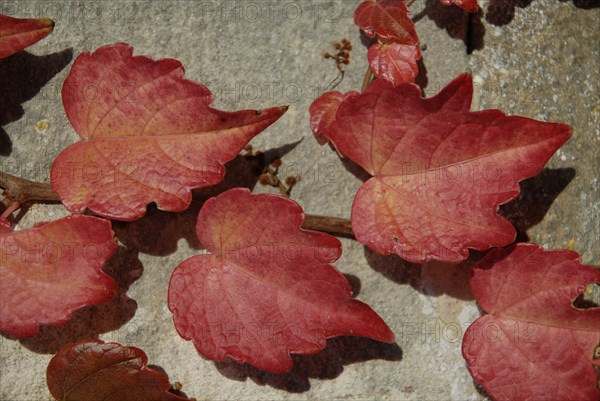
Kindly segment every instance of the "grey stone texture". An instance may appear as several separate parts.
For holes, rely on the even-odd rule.
[[[146,350],[150,363],[164,368],[172,382],[182,382],[185,393],[200,400],[485,400],[487,395],[472,381],[460,352],[463,330],[481,314],[468,285],[469,264],[451,266],[438,263],[410,265],[396,257],[384,257],[371,252],[354,240],[343,238],[343,257],[334,265],[350,278],[358,298],[372,306],[397,334],[396,344],[388,345],[364,339],[347,338],[333,339],[323,353],[295,358],[296,366],[290,374],[273,375],[233,363],[212,363],[199,355],[191,342],[184,341],[176,333],[166,301],[169,278],[173,269],[186,258],[201,252],[193,227],[202,200],[224,188],[241,185],[253,187],[255,192],[278,192],[256,184],[256,177],[250,173],[257,163],[240,158],[228,165],[228,177],[217,189],[198,191],[190,209],[180,215],[149,209],[148,216],[137,222],[113,224],[121,246],[107,268],[118,279],[121,289],[114,301],[77,312],[71,322],[61,327],[44,327],[38,336],[20,341],[0,335],[0,401],[50,400],[44,373],[51,356],[65,343],[95,336]],[[216,96],[215,106],[226,111],[289,104],[288,114],[251,142],[254,147],[282,157],[281,175],[301,176],[291,195],[309,213],[349,218],[353,198],[366,174],[350,162],[342,162],[331,148],[317,144],[308,128],[308,106],[338,74],[335,65],[321,56],[344,36],[355,45],[339,91],[359,90],[367,66],[366,49],[353,22],[353,12],[360,0],[251,0],[123,2],[2,1],[0,13],[23,17],[50,17],[57,23],[53,34],[22,53],[0,61],[2,170],[33,180],[48,182],[51,163],[61,150],[79,139],[66,118],[59,92],[73,60],[82,52],[120,41],[132,44],[136,54],[181,60],[188,78],[206,84]],[[549,249],[571,247],[582,255],[584,263],[600,265],[600,208],[598,174],[600,170],[600,12],[597,1],[538,0],[519,5],[511,0],[497,0],[481,3],[482,13],[469,17],[455,7],[445,7],[432,0],[420,0],[410,7],[424,49],[421,82],[430,97],[460,72],[471,71],[476,83],[475,109],[499,108],[509,114],[571,124],[574,135],[539,176],[524,182],[521,199],[502,209],[518,227],[521,239],[527,237]],[[33,205],[16,227],[21,229],[68,214],[61,205]],[[38,134],[35,126],[46,119],[48,130]]]

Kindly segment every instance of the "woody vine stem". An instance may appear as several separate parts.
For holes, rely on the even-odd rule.
[[[57,192],[53,190],[50,184],[36,182],[28,180],[2,172],[0,172],[0,188],[4,189],[5,205],[6,209],[1,217],[6,218],[22,205],[29,203],[56,203],[60,202],[60,198]],[[311,215],[306,215],[302,228],[319,231],[327,232],[333,234],[345,236],[349,236],[353,234],[350,220],[335,217]]]

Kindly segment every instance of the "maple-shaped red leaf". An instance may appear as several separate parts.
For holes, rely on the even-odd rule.
[[[309,108],[310,118],[310,127],[314,135],[318,138],[326,130],[331,122],[335,120],[335,115],[340,103],[346,98],[359,93],[354,91],[343,94],[337,91],[331,91],[323,94],[312,103]]]
[[[184,79],[184,69],[179,61],[171,59],[154,60],[143,56],[133,57],[133,48],[126,44],[121,43],[103,47],[90,54],[85,52],[77,58],[62,88],[63,102],[68,118],[82,140],[64,150],[53,163],[51,174],[52,186],[59,194],[65,206],[73,213],[81,213],[87,208],[100,215],[119,220],[132,221],[144,215],[148,202],[155,202],[161,210],[181,211],[187,208],[191,200],[191,189],[212,185],[222,180],[225,172],[224,163],[234,158],[249,140],[274,122],[286,111],[287,107],[231,112],[224,112],[211,108],[212,94],[203,85]]]
[[[376,77],[389,81],[395,85],[405,82],[414,82],[415,78],[418,74],[417,60],[420,59],[420,49],[416,46],[396,43],[382,44],[376,43],[371,46],[368,51],[368,61],[373,72]]]
[[[386,43],[393,42],[416,45],[419,40],[413,22],[409,16],[409,12],[404,0],[366,0],[357,7],[354,14],[354,23],[368,36],[372,38],[376,37],[381,41]]]
[[[31,336],[37,333],[41,324],[59,324],[68,321],[73,311],[84,306],[103,302],[112,298],[116,287],[115,280],[101,270],[105,262],[115,251],[117,246],[109,221],[88,216],[71,216],[31,229],[2,234],[0,238],[1,261],[0,270],[0,331],[19,337]]]
[[[344,276],[329,263],[339,259],[342,244],[334,237],[323,233],[299,229],[305,217],[300,206],[287,198],[271,195],[252,195],[247,189],[233,189],[207,201],[200,212],[196,227],[200,242],[212,253],[195,256],[180,264],[174,271],[169,284],[169,307],[174,315],[175,326],[182,337],[193,341],[199,352],[211,360],[222,361],[229,357],[271,372],[286,372],[292,368],[292,360],[289,354],[313,354],[323,349],[327,338],[338,336],[364,336],[387,342],[394,341],[394,335],[381,318],[367,305],[351,298],[352,290]]]
[[[443,5],[449,6],[453,4],[463,9],[468,12],[475,13],[478,11],[479,7],[477,1],[478,0],[439,0]]]
[[[105,343],[101,340],[91,339],[64,346],[51,360],[47,368],[46,376],[49,391],[56,400],[65,401],[180,401],[189,400],[168,391],[171,386],[166,375],[162,372],[147,367],[147,356],[143,350],[133,347],[126,347],[116,343]]]
[[[46,18],[34,19],[23,19],[15,18],[0,14],[0,58],[4,58],[20,51],[42,39],[51,33],[54,27],[54,22],[50,19]]]
[[[488,314],[476,320],[467,330],[463,339],[462,351],[472,377],[484,386],[489,395],[496,401],[547,400],[586,400],[595,401],[600,399],[600,392],[597,387],[594,365],[600,365],[594,358],[594,349],[600,345],[600,308],[578,309],[572,303],[590,283],[600,283],[600,271],[582,264],[578,254],[568,250],[546,251],[534,244],[519,244],[506,249],[494,249],[474,267],[471,285],[476,299],[481,307]]]
[[[562,124],[546,123],[520,117],[508,116],[497,110],[469,112],[473,88],[471,77],[464,73],[450,83],[435,97],[423,100],[419,87],[407,82],[396,87],[384,80],[376,80],[361,94],[347,98],[339,106],[335,119],[323,133],[340,153],[357,163],[373,176],[358,191],[352,208],[352,225],[357,239],[375,251],[384,254],[396,253],[404,259],[419,263],[432,259],[453,263],[466,259],[469,248],[482,250],[511,243],[516,235],[513,226],[497,213],[499,206],[515,198],[519,191],[518,182],[538,173],[551,156],[571,135],[570,127]]]

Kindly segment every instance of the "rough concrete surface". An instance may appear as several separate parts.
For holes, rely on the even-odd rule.
[[[360,0],[236,0],[232,1],[204,1],[118,2],[2,1],[0,13],[22,17],[50,17],[57,23],[53,34],[24,52],[0,61],[0,138],[2,142],[1,170],[33,180],[49,182],[49,166],[61,150],[79,139],[66,118],[59,91],[72,63],[79,53],[122,40],[134,46],[136,54],[179,59],[186,68],[186,77],[206,84],[216,96],[215,107],[231,110],[289,104],[291,108],[283,118],[252,141],[254,147],[283,157],[282,175],[298,175],[302,178],[291,194],[307,213],[349,217],[352,199],[366,175],[352,163],[340,161],[332,148],[317,145],[308,128],[308,106],[338,73],[334,65],[321,55],[344,36],[355,45],[340,91],[358,90],[366,67],[366,50],[351,17]],[[206,400],[485,400],[487,395],[473,383],[460,352],[460,340],[467,325],[481,315],[468,285],[469,265],[447,266],[436,263],[412,266],[395,257],[378,256],[351,239],[342,239],[344,254],[335,265],[348,276],[359,299],[371,305],[397,334],[396,344],[388,345],[364,339],[344,338],[330,340],[326,350],[315,356],[297,357],[295,370],[286,375],[272,375],[232,363],[213,363],[199,356],[191,342],[183,341],[176,333],[166,303],[168,280],[176,264],[201,251],[192,229],[202,200],[218,190],[199,190],[190,210],[178,215],[152,209],[140,222],[113,224],[121,246],[106,269],[117,278],[122,289],[113,301],[77,312],[70,323],[59,327],[44,327],[38,336],[20,341],[0,335],[0,401],[50,400],[44,373],[52,354],[68,342],[95,337],[145,349],[151,364],[159,366],[190,396]],[[522,240],[528,237],[550,249],[572,246],[588,264],[600,265],[600,208],[598,176],[600,169],[600,73],[600,12],[597,1],[539,0],[517,4],[511,0],[496,0],[481,4],[483,12],[470,18],[454,7],[444,8],[435,0],[418,1],[410,8],[424,46],[421,82],[429,97],[463,70],[472,71],[476,85],[475,109],[498,108],[510,114],[571,124],[574,134],[540,175],[523,183],[523,196],[503,209],[518,228]],[[254,192],[277,192],[255,184],[254,162],[238,158],[228,166],[228,176],[219,189],[239,185],[254,187]],[[67,214],[61,205],[34,205],[17,225],[20,230]],[[47,119],[48,131],[36,133],[37,122]]]

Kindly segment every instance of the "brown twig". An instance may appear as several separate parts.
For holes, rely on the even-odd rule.
[[[11,175],[0,171],[0,187],[4,189],[4,196],[9,200],[9,204],[16,204],[23,205],[29,202],[44,203],[52,203],[60,201],[59,195],[52,188],[49,184],[35,182]],[[307,215],[302,228],[342,235],[352,235],[352,230],[350,221],[345,219],[323,216]],[[290,182],[286,182],[287,185],[286,192],[294,185]]]
[[[325,59],[332,59],[334,62],[338,71],[338,75],[329,83],[326,90],[330,91],[333,90],[343,81],[345,73],[345,66],[350,63],[350,53],[352,49],[352,45],[350,41],[345,38],[343,38],[340,42],[334,43],[334,47],[337,52],[333,54],[327,52],[323,55]]]
[[[306,229],[325,232],[332,234],[343,235],[353,235],[352,227],[350,220],[339,218],[324,216],[310,215],[306,215],[304,223],[301,227]]]
[[[60,201],[59,195],[52,188],[49,184],[35,182],[11,175],[4,172],[0,172],[0,188],[4,188],[4,197],[12,202],[16,202],[22,205],[29,202],[46,203],[52,203]]]

